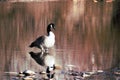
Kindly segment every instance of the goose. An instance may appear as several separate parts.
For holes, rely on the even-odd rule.
[[[55,31],[55,25],[52,23],[50,23],[47,27],[47,35],[44,35],[39,37],[34,41],[31,43],[29,47],[32,47],[30,48],[35,47],[36,47],[40,49],[42,50],[40,51],[47,51],[49,47],[50,48],[53,47],[55,43],[55,36],[53,32],[52,31],[53,28]]]

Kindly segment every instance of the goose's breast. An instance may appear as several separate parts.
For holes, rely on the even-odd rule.
[[[55,40],[55,38],[53,37],[46,37],[44,44],[45,44],[45,47],[49,47],[47,48],[54,46]]]

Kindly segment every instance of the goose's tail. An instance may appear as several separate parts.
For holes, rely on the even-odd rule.
[[[35,43],[34,42],[30,44],[29,47],[31,47],[31,48],[35,46]]]

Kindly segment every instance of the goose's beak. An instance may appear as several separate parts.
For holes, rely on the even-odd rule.
[[[55,27],[53,26],[54,31],[55,29]]]

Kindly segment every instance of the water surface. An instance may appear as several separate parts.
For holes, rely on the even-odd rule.
[[[55,45],[53,49],[51,49],[50,53],[54,54],[54,55],[56,59],[56,64],[61,65],[64,70],[66,65],[75,65],[79,71],[105,70],[110,69],[114,67],[118,67],[119,65],[120,58],[119,51],[120,38],[119,37],[119,26],[118,28],[119,21],[119,17],[115,17],[120,14],[118,13],[119,7],[115,4],[117,4],[117,2],[111,3],[95,3],[92,1],[84,1],[81,0],[77,1],[63,1],[41,2],[19,3],[0,3],[0,75],[1,80],[8,80],[11,78],[8,76],[3,76],[3,73],[7,71],[18,71],[16,72],[22,71],[26,69],[29,69],[35,71],[39,71],[43,69],[42,66],[38,65],[30,56],[29,54],[28,54],[31,49],[28,47],[31,42],[41,35],[46,34],[46,28],[48,24],[52,22],[56,24],[56,29],[54,32],[56,36],[56,41]],[[101,80],[101,78],[99,77],[95,77],[94,80]],[[104,80],[112,80],[114,79],[109,77],[109,78]]]

